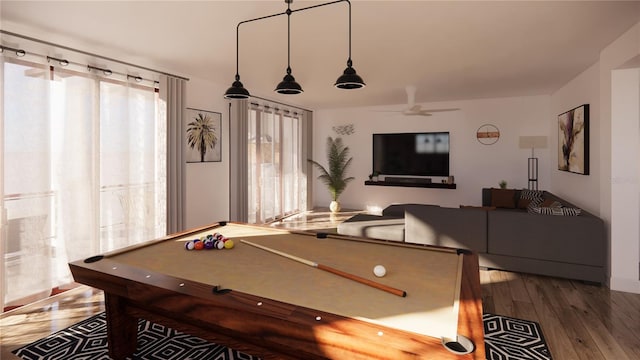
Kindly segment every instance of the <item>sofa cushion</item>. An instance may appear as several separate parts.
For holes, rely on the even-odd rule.
[[[481,253],[487,253],[487,214],[499,211],[482,211],[453,208],[414,205],[406,207],[405,218],[405,242],[469,249]]]
[[[516,194],[515,190],[511,189],[499,189],[491,188],[491,206],[494,206],[498,208],[516,208]]]
[[[578,264],[593,266],[603,266],[606,262],[606,241],[603,221],[597,217],[589,216],[540,216],[524,213],[505,211],[487,212],[488,220],[488,253],[497,255],[512,256],[519,258],[534,259],[563,263],[567,266]]]
[[[382,211],[382,215],[385,216],[403,218],[404,216],[405,211],[405,207],[411,205],[430,206],[439,207],[439,205],[423,204],[392,204],[387,207]]]
[[[462,209],[473,209],[490,211],[491,210],[496,210],[496,207],[492,206],[481,206],[463,205],[458,206]]]
[[[388,216],[383,216],[364,214],[358,214],[339,224],[337,230],[339,234],[377,239],[396,241],[404,241],[405,234],[404,225],[404,218]]]

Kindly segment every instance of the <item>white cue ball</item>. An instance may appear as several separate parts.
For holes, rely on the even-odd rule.
[[[386,270],[384,266],[380,265],[376,265],[373,270],[374,274],[378,277],[382,277],[385,276],[386,272]]]

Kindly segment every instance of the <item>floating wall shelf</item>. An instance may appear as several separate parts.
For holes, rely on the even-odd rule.
[[[456,189],[456,184],[438,183],[417,182],[405,181],[365,181],[365,185],[378,186],[384,186],[407,187],[434,188],[443,189]]]

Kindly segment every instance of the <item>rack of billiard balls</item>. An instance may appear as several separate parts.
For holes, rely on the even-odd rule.
[[[189,240],[185,244],[185,250],[210,250],[215,249],[219,250],[226,249],[231,249],[235,246],[233,240],[227,238],[221,234],[216,232],[216,233],[203,236],[198,239]]]

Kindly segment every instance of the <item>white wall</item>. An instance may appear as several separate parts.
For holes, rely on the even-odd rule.
[[[638,270],[640,247],[640,191],[640,122],[640,69],[615,70],[612,74],[612,134],[611,165],[612,178],[611,183],[611,196],[612,200],[611,213],[612,221],[611,225],[612,253],[616,260],[611,267],[611,282],[612,288],[622,289],[635,288],[640,294],[640,277]]]
[[[636,64],[640,50],[640,24],[637,24],[602,51],[598,62],[551,95],[552,112],[556,115],[585,103],[590,103],[591,149],[591,176],[576,175],[551,169],[551,188],[553,192],[587,209],[605,220],[609,243],[610,289],[640,293],[640,231],[639,227],[640,207],[639,193],[640,187],[640,152],[639,86],[640,76],[636,70],[616,70],[631,62]],[[557,126],[557,117],[553,116],[549,119],[552,130]],[[557,134],[554,133],[552,142],[557,143]]]
[[[325,144],[327,136],[339,136],[331,128],[335,126],[354,124],[355,134],[342,136],[354,159],[348,174],[357,179],[350,183],[340,199],[343,208],[364,209],[371,207],[383,208],[392,203],[427,203],[453,207],[461,205],[481,205],[481,187],[497,187],[500,180],[506,180],[509,188],[527,188],[527,160],[532,150],[518,148],[519,136],[534,135],[547,135],[549,131],[550,96],[533,96],[421,104],[427,108],[461,108],[459,111],[436,113],[429,117],[412,116],[383,112],[378,110],[400,109],[407,105],[318,110],[314,115],[314,135],[313,158],[326,165]],[[440,189],[397,187],[365,186],[364,182],[372,170],[372,133],[419,132],[450,131],[450,172],[455,178],[457,189]],[[539,158],[539,189],[548,189],[549,179],[550,148],[535,150],[535,156]],[[483,145],[476,140],[476,132],[483,124],[492,124],[498,127],[502,136],[495,145]],[[325,208],[331,200],[324,186],[316,180],[313,186],[313,205]],[[439,182],[442,178],[433,177],[433,182]]]
[[[629,203],[629,197],[637,197],[640,190],[638,174],[633,172],[629,173],[627,168],[618,165],[617,158],[624,156],[637,167],[639,154],[633,152],[638,146],[640,135],[638,128],[638,112],[635,101],[624,98],[625,94],[637,94],[636,84],[630,83],[622,77],[623,73],[616,69],[625,68],[628,63],[636,61],[640,53],[640,23],[638,23],[601,52],[600,61],[600,94],[603,150],[601,154],[602,167],[601,182],[601,213],[610,226],[611,272],[610,289],[640,293],[640,239],[638,235],[639,218],[632,215],[637,214],[639,203]],[[616,72],[616,87],[614,92],[612,85],[614,78]],[[625,136],[629,134],[635,134],[636,138]]]
[[[551,95],[551,108],[552,113],[549,119],[550,137],[550,143],[554,159],[549,164],[549,171],[551,175],[550,191],[559,196],[596,215],[600,215],[600,199],[599,195],[600,188],[601,160],[600,156],[601,150],[600,102],[599,81],[599,63],[596,63]],[[589,144],[590,158],[590,175],[583,175],[557,170],[558,120],[556,116],[583,104],[589,104],[590,108],[589,113],[590,140]]]
[[[191,78],[187,85],[187,107],[222,113],[221,162],[191,163],[186,163],[186,227],[191,228],[206,225],[217,221],[228,220],[229,216],[229,114],[228,101],[222,97],[227,87],[207,81],[195,78]]]

